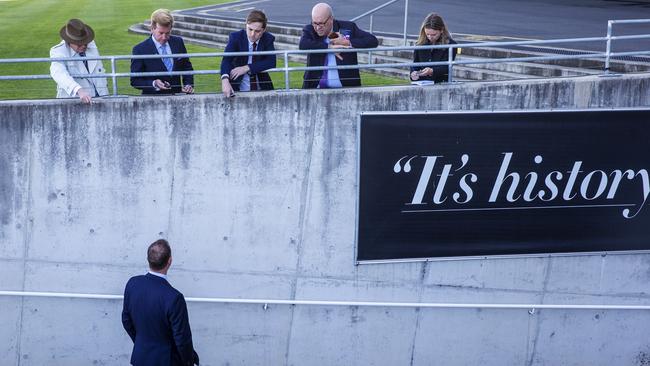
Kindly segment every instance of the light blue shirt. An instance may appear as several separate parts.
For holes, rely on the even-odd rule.
[[[329,88],[341,88],[342,86],[339,76],[338,69],[327,69],[327,84]],[[327,61],[325,66],[335,66],[337,65],[335,53],[328,53],[327,56]],[[330,39],[326,37],[325,41],[329,46]]]

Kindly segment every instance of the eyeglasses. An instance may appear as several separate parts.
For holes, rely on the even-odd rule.
[[[331,15],[323,22],[313,22],[312,20],[312,24],[314,28],[319,27],[324,27],[329,21],[332,17]]]

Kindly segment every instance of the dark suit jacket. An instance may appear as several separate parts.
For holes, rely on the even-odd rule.
[[[165,75],[167,70],[161,58],[156,59],[131,59],[131,72],[162,72],[163,74],[157,76],[139,77],[131,77],[131,85],[135,88],[142,90],[142,94],[165,94],[180,93],[183,85],[193,85],[193,75],[183,75],[183,84],[181,84],[181,76],[177,75],[173,76]],[[150,37],[133,47],[132,55],[154,55],[159,53],[151,37]],[[168,42],[171,50],[173,54],[179,54],[188,53],[181,37],[175,36],[171,36]],[[189,58],[183,58],[173,57],[173,71],[191,71],[193,68]],[[152,86],[154,79],[159,79],[170,83],[173,89],[156,91]]]
[[[332,32],[338,32],[342,30],[346,30],[350,32],[350,40],[352,48],[375,48],[378,44],[377,38],[373,35],[358,28],[354,22],[345,21],[341,21],[334,19]],[[319,37],[311,24],[304,26],[299,45],[300,50],[315,49],[328,49],[328,44],[324,42],[327,36]],[[361,85],[359,69],[347,69],[345,70],[338,70],[340,80],[344,87]],[[323,73],[323,70],[305,71],[303,82],[303,88],[316,88]],[[323,53],[314,53],[308,54],[307,61],[307,66],[324,66],[327,54]],[[358,63],[356,51],[355,52],[341,53],[343,60],[336,59],[337,65],[357,65]]]
[[[422,49],[420,50],[415,50],[413,62],[435,62],[448,61],[448,49]],[[430,66],[433,70],[433,75],[429,76],[420,76],[419,80],[431,80],[437,83],[448,81],[448,65],[436,65],[434,66]],[[428,66],[419,66],[415,67],[411,67],[411,71],[418,71],[423,69]],[[457,54],[457,48],[452,48],[452,55],[454,61]],[[450,38],[449,41],[450,44],[456,44],[457,42]]]
[[[182,294],[171,286],[165,279],[151,274],[132,277],[125,287],[122,321],[124,327],[134,343],[131,359],[131,364],[135,366],[190,366],[194,363],[198,364],[198,357],[193,349],[192,337],[185,300]]]
[[[249,65],[248,62],[248,56],[223,56],[221,64],[221,75],[228,75],[233,68],[248,64],[250,70],[250,75],[256,74],[258,79],[258,84],[261,90],[273,90],[274,88],[269,74],[263,71],[276,67],[276,55],[261,55],[255,57],[255,61]],[[241,30],[236,32],[231,33],[226,47],[224,52],[249,52],[248,38],[245,30]],[[268,32],[264,32],[258,43],[256,51],[274,51],[274,36]],[[235,80],[230,80],[232,86],[235,91],[239,91],[239,89],[243,75]]]

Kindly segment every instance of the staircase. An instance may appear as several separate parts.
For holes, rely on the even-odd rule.
[[[454,65],[453,76],[454,81],[487,81],[542,78],[570,77],[603,74],[605,60],[596,58],[592,59],[580,59],[528,62],[488,63],[464,65]],[[205,18],[175,12],[173,34],[181,36],[189,43],[216,49],[225,49],[230,33],[244,28],[244,21]],[[574,51],[564,49],[520,46],[512,48],[463,48],[457,59],[465,61],[517,57],[544,56],[562,54],[569,54]],[[301,33],[301,28],[278,25],[269,23],[266,29],[275,36],[275,48],[279,50],[297,50]],[[376,51],[372,52],[358,52],[359,64],[368,63],[369,59],[376,64],[412,62],[412,51]],[[650,72],[650,60],[636,60],[611,60],[610,67],[611,72]],[[384,67],[364,70],[382,75],[407,79],[409,70],[405,67]],[[378,36],[380,46],[403,46],[403,39],[397,38]],[[130,26],[129,33],[149,34],[149,23],[147,21]],[[290,61],[306,63],[306,55],[289,55]],[[470,41],[459,37],[454,39],[461,45]],[[414,41],[410,40],[408,45],[413,45]]]

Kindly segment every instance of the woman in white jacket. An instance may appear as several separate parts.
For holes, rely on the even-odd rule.
[[[67,98],[78,97],[83,103],[90,103],[93,97],[108,95],[107,81],[105,77],[93,78],[71,75],[96,74],[104,74],[104,69],[101,60],[83,60],[71,61],[51,61],[50,74],[57,84],[57,98]],[[70,19],[60,31],[61,42],[50,49],[50,58],[63,58],[96,57],[100,55],[94,40],[94,30],[79,19]]]

